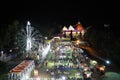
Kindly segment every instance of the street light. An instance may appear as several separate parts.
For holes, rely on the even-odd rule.
[[[105,64],[110,64],[110,61],[108,60],[104,61],[107,63]]]

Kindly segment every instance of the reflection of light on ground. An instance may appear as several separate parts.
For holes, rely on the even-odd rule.
[[[101,66],[99,67],[100,71],[104,71],[105,70],[105,66]]]

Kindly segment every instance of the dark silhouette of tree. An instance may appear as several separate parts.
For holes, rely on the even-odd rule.
[[[10,48],[14,47],[15,37],[20,27],[20,24],[18,20],[16,20],[14,21],[10,24],[2,26],[0,29],[0,49],[3,49],[5,47],[6,48]]]
[[[91,27],[88,31],[87,29],[87,33],[85,35],[85,39],[90,43],[92,47],[96,48],[96,49],[101,51],[103,53],[100,54],[102,57],[109,58],[114,61],[117,65],[120,65],[120,60],[119,62],[120,54],[119,55],[120,51],[119,49],[120,47],[120,38],[117,31],[116,33],[113,29],[109,28],[102,27],[102,28]]]
[[[70,32],[70,39],[73,40],[72,29]]]

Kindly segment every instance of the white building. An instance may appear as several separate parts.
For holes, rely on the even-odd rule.
[[[11,70],[10,71],[8,74],[8,79],[11,80],[27,80],[30,76],[31,72],[33,71],[35,67],[34,60],[25,60],[21,62],[21,63]]]
[[[66,37],[70,37],[71,32],[72,30],[72,34],[75,39],[76,36],[76,38],[81,35],[82,37],[84,35],[85,31],[85,30],[80,22],[79,22],[74,26],[70,25],[68,28],[65,26],[63,27],[62,32],[65,38]]]

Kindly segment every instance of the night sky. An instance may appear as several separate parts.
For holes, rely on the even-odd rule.
[[[26,22],[28,19],[34,25],[40,26],[40,28],[47,26],[54,27],[56,26],[49,26],[56,24],[64,26],[65,25],[67,26],[71,24],[73,25],[77,23],[79,20],[84,26],[97,25],[110,24],[118,26],[119,24],[118,15],[119,17],[119,8],[117,2],[103,2],[95,1],[97,2],[87,1],[76,1],[72,0],[70,1],[58,1],[50,2],[52,1],[36,2],[32,2],[28,1],[20,2],[19,1],[13,2],[4,2],[0,4],[2,4],[0,7],[1,7],[0,12],[0,25],[9,23],[13,21],[14,20],[18,20],[24,22]]]

